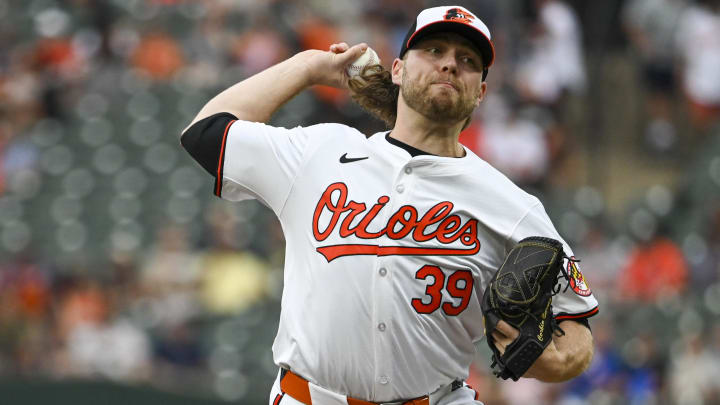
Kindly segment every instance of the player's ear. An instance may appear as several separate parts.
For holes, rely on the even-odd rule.
[[[393,62],[391,70],[392,78],[392,82],[397,85],[400,85],[402,81],[402,74],[404,66],[404,60],[397,58],[395,58]]]
[[[480,91],[478,96],[476,100],[476,108],[481,103],[485,96],[487,88],[487,83],[483,81],[481,84]]]

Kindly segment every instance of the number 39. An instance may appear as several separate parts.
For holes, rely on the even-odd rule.
[[[438,266],[425,265],[416,272],[415,278],[424,280],[429,277],[433,277],[434,281],[426,287],[425,294],[431,298],[430,302],[425,304],[421,298],[413,298],[410,303],[418,313],[425,314],[429,314],[435,311],[441,306],[442,298],[442,290],[444,286],[451,297],[461,299],[460,304],[456,306],[449,302],[442,303],[442,309],[448,316],[456,316],[466,309],[469,303],[473,290],[473,279],[470,270],[457,270],[448,277],[446,286],[444,273]],[[464,286],[459,286],[459,281],[464,281]]]

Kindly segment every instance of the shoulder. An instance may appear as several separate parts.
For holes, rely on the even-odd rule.
[[[304,132],[321,134],[334,134],[332,135],[342,134],[350,136],[359,136],[365,138],[365,136],[361,132],[354,128],[343,124],[335,123],[321,123],[310,125],[298,125],[293,127],[289,127],[267,123],[251,121],[248,121],[233,119],[233,128],[247,127],[248,128],[265,128],[279,130]]]
[[[504,174],[484,160],[469,150],[467,158],[469,167],[468,174],[479,190],[486,190],[490,192],[484,195],[492,195],[495,200],[499,203],[505,203],[507,208],[516,208],[522,211],[526,211],[541,203],[538,198],[522,189],[511,180]]]
[[[275,127],[264,124],[267,128],[272,128],[271,132],[284,133],[288,138],[298,140],[304,140],[309,145],[325,146],[337,143],[345,143],[359,141],[366,141],[366,136],[355,128],[346,125],[334,123],[319,123],[314,125],[302,126],[298,126],[291,128]]]
[[[360,139],[367,139],[366,135],[354,128],[343,124],[335,123],[321,123],[303,127],[298,127],[308,132],[315,133],[321,136],[325,135],[337,137],[338,136]]]
[[[237,120],[233,122],[230,128],[230,133],[245,137],[249,135],[255,139],[266,139],[273,143],[286,141],[292,144],[309,146],[312,145],[326,145],[335,142],[347,142],[353,139],[362,140],[366,139],[365,135],[360,132],[356,129],[346,125],[331,123],[322,123],[306,126],[285,127],[276,125],[250,121]]]

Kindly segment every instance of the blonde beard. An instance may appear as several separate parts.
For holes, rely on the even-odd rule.
[[[407,68],[405,68],[402,78],[401,92],[403,99],[408,106],[430,120],[450,124],[454,124],[463,120],[467,122],[475,107],[476,97],[470,97],[466,94],[460,96],[457,100],[451,99],[445,101],[429,95],[430,85],[421,86],[417,83],[408,78]]]

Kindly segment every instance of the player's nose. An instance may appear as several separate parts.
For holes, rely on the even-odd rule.
[[[446,72],[454,74],[457,73],[457,62],[455,52],[446,52],[440,61],[440,65],[442,72]]]

